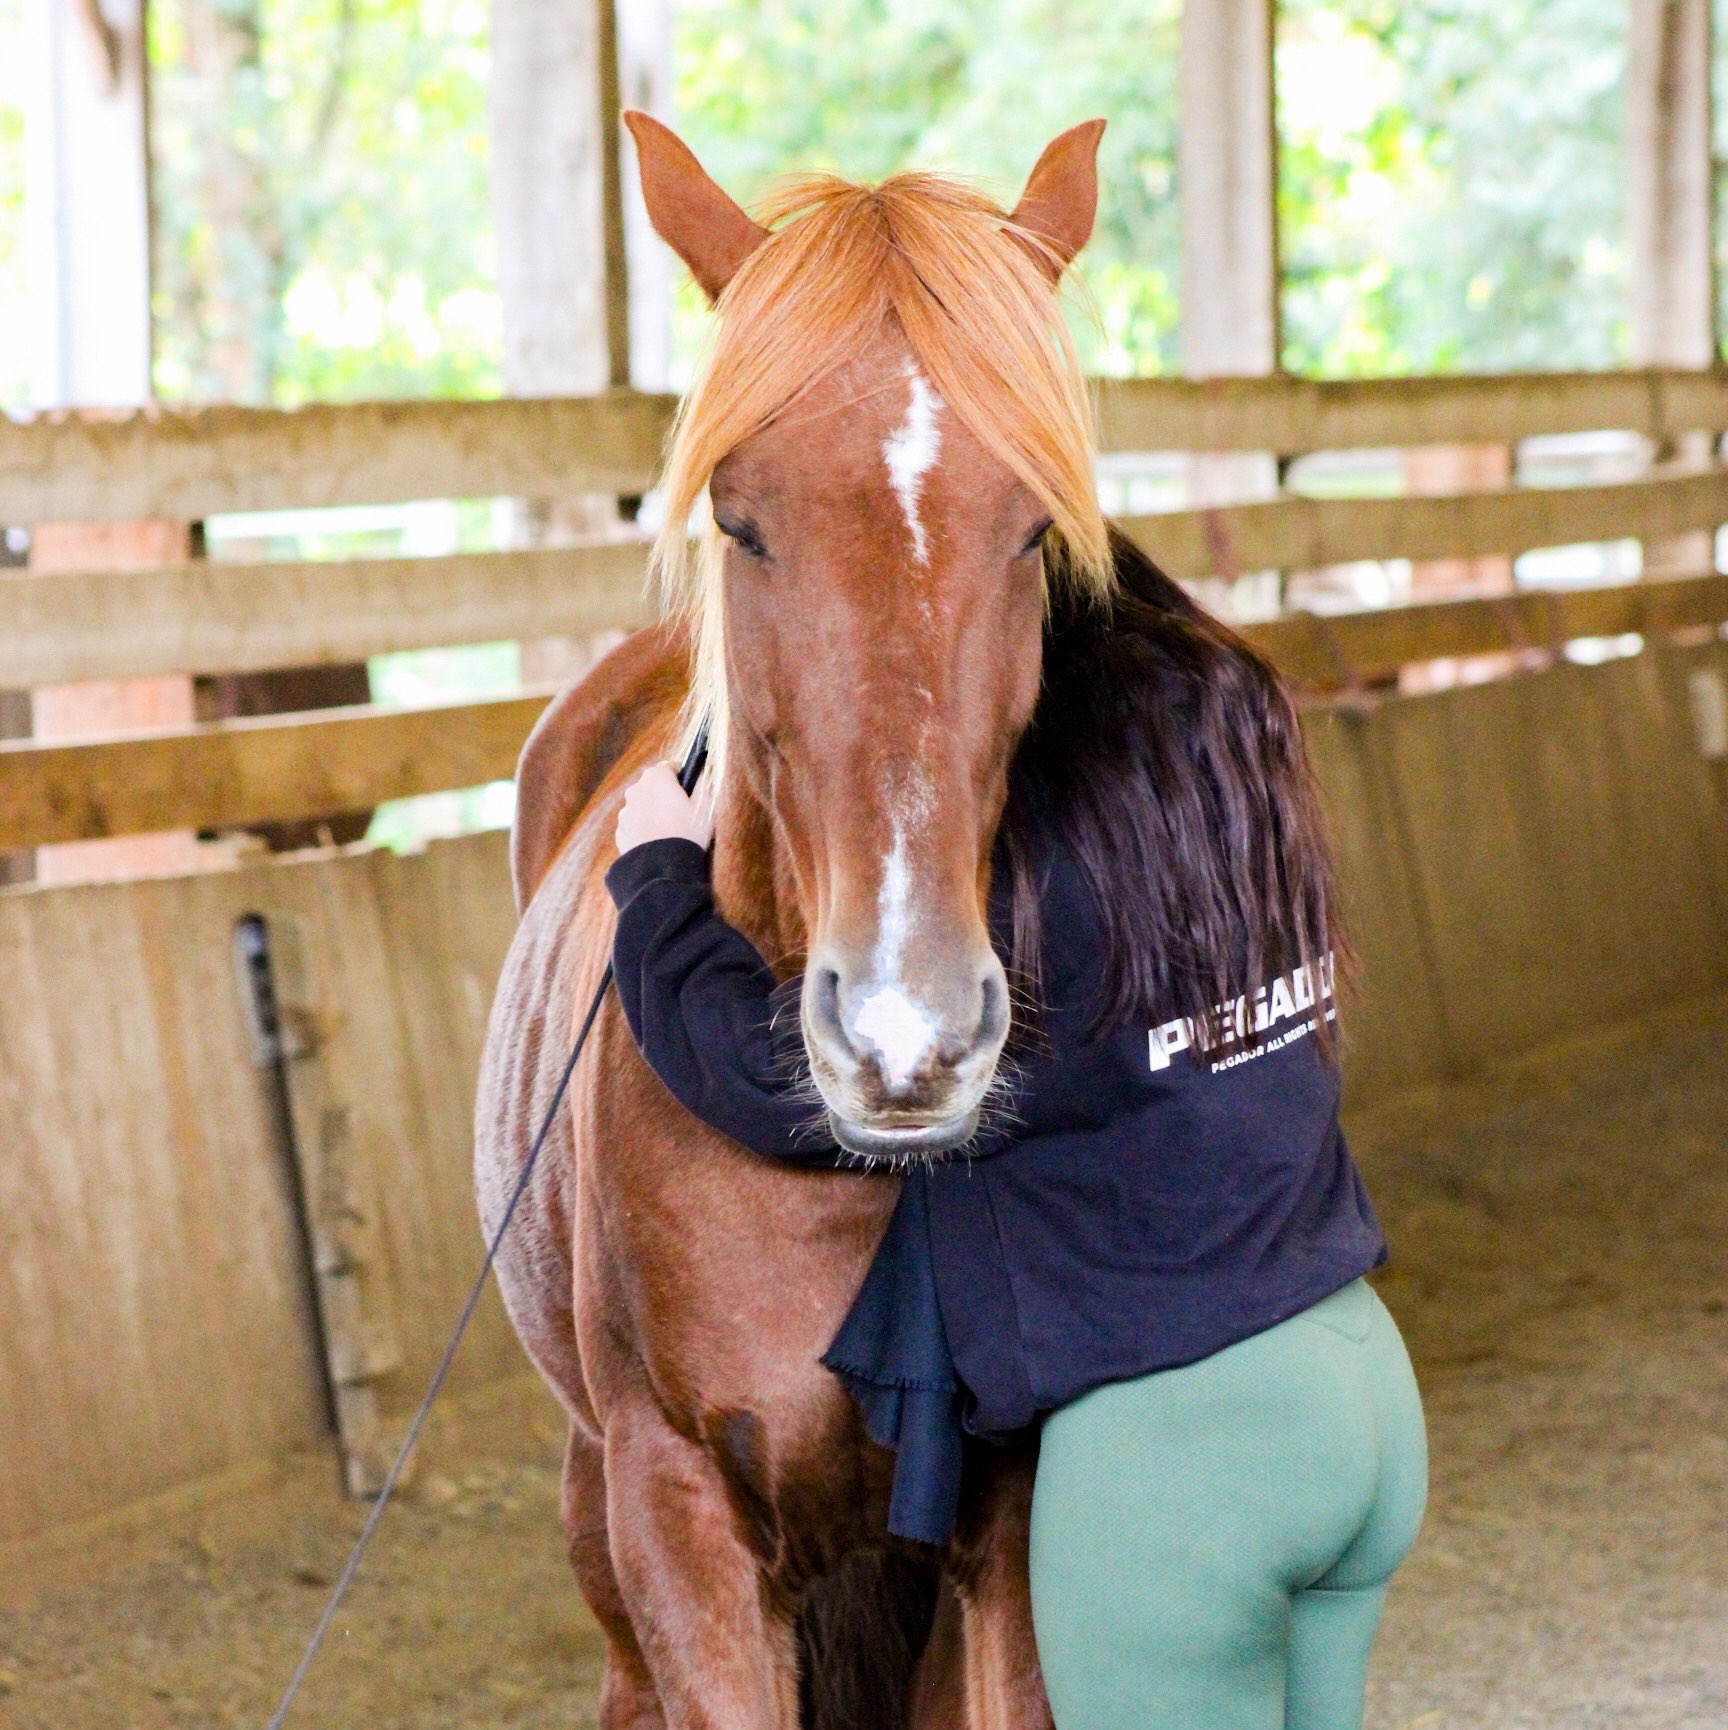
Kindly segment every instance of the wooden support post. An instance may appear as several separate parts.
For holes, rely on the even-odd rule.
[[[93,736],[185,727],[194,717],[192,681],[183,675],[42,687],[33,692],[32,734],[41,741],[69,741]],[[33,532],[30,562],[32,571],[63,572],[146,569],[184,562],[191,548],[187,526],[165,520],[108,524],[38,524]],[[35,876],[46,883],[159,874],[197,869],[201,859],[193,832],[177,831],[103,840],[63,843],[38,849]]]
[[[503,318],[505,391],[513,395],[582,395],[629,383],[628,275],[626,270],[619,112],[618,32],[613,0],[491,0],[492,56],[490,95],[493,206]],[[525,545],[554,545],[572,537],[609,533],[620,527],[617,497],[601,493],[521,501],[517,537]],[[522,643],[523,678],[534,683],[575,675],[595,658],[588,643],[552,638]]]
[[[1712,366],[1717,354],[1713,245],[1714,183],[1711,132],[1711,0],[1631,0],[1625,119],[1632,363],[1701,368]],[[1714,536],[1707,532],[1645,547],[1645,569],[1652,574],[1713,569]],[[1653,447],[1652,460],[1697,463],[1710,459],[1712,436],[1695,434],[1673,445]]]
[[[1507,487],[1513,480],[1513,449],[1510,445],[1420,446],[1404,453],[1405,489],[1412,495],[1428,495],[1486,491]],[[1513,559],[1500,554],[1482,557],[1416,561],[1412,563],[1410,600],[1419,601],[1508,592],[1514,587]]]
[[[381,1488],[400,1438],[381,1413],[378,1384],[401,1367],[399,1300],[386,1247],[375,1150],[364,1144],[360,1113],[332,1078],[327,1046],[344,1021],[339,1007],[325,1000],[305,931],[294,917],[275,913],[267,921],[288,1110],[330,1386],[348,1491],[355,1496],[372,1496]]]
[[[1202,378],[1273,373],[1280,365],[1279,264],[1276,211],[1277,155],[1274,95],[1274,0],[1184,0],[1181,26],[1178,173],[1182,233],[1180,358],[1188,376]],[[1278,488],[1278,467],[1271,453],[1197,454],[1190,469],[1194,503],[1203,507],[1274,495]],[[1234,597],[1247,611],[1276,611],[1278,599],[1276,573],[1259,573],[1250,594]],[[1228,549],[1220,549],[1220,563],[1233,563]],[[1245,573],[1231,571],[1237,587]]]
[[[33,393],[38,406],[134,407],[151,399],[150,292],[144,26],[141,0],[115,0],[101,8],[54,4],[27,8],[31,24],[26,205],[36,366]],[[176,677],[36,690],[32,704],[32,732],[54,740],[185,723],[193,717],[190,681]],[[28,559],[32,570],[137,569],[186,559],[190,533],[184,523],[154,520],[128,523],[36,523]],[[35,860],[35,875],[45,881],[186,869],[198,858],[190,833],[43,848]]]
[[[641,390],[666,391],[671,383],[672,254],[652,229],[641,193],[633,144],[623,137],[621,203],[626,242],[629,362],[629,379]],[[617,14],[620,97],[622,104],[671,120],[672,116],[673,69],[670,0],[630,0]]]
[[[1182,232],[1181,291],[1181,353],[1184,370],[1193,377],[1271,373],[1279,367],[1280,334],[1276,208],[1277,158],[1273,93],[1274,0],[1185,0],[1181,21],[1178,168]]]

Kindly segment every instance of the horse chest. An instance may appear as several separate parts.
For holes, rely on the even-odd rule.
[[[820,1359],[847,1312],[892,1211],[899,1185],[876,1175],[796,1170],[751,1154],[690,1118],[639,1064],[632,1049],[599,1070],[604,1076],[584,1113],[577,1155],[582,1170],[576,1227],[577,1306],[640,1359],[655,1383],[692,1408],[811,1412],[833,1403],[850,1404]]]

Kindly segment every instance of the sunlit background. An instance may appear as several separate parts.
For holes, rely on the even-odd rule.
[[[162,401],[293,404],[315,399],[496,394],[501,390],[501,322],[488,179],[486,0],[154,0],[150,10],[154,384]],[[1623,7],[1600,0],[1284,0],[1276,55],[1283,365],[1324,376],[1611,367],[1627,363],[1622,101],[1627,32]],[[1010,199],[1043,140],[1081,116],[1107,115],[1099,225],[1069,310],[1088,366],[1102,375],[1175,371],[1181,321],[1176,165],[1178,0],[675,0],[667,27],[659,7],[620,8],[627,51],[655,58],[680,128],[722,182],[747,201],[783,171],[823,167],[870,179],[911,164],[965,171]],[[500,545],[510,521],[492,500],[215,520],[207,526],[212,557],[435,552]],[[23,111],[18,48],[26,0],[0,0],[0,334],[0,407],[29,408]],[[383,703],[515,689],[522,673],[514,645],[382,657],[372,668],[374,697]],[[635,302],[635,385],[676,390],[688,376],[704,325],[698,297],[661,268],[667,292]],[[1611,479],[1637,471],[1630,440],[1598,437],[1530,442],[1518,457],[1523,481]],[[505,788],[382,810],[373,835],[395,841],[509,818]],[[1391,451],[1309,459],[1286,484],[1319,493],[1404,491],[1403,459]],[[1184,502],[1185,469],[1138,456],[1104,463],[1106,506],[1140,510]],[[1520,582],[1611,580],[1637,574],[1630,543],[1526,556]],[[1340,574],[1306,605],[1382,604],[1404,598],[1406,568],[1390,560]],[[1214,601],[1243,617],[1279,604],[1248,589]]]

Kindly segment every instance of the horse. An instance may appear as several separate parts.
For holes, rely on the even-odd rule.
[[[1302,848],[1276,859],[1268,835],[1304,820],[1294,714],[1261,664],[1114,535],[1097,506],[1087,389],[1060,315],[1059,282],[1094,225],[1100,120],[1070,129],[1045,148],[1012,212],[956,179],[910,172],[866,188],[821,175],[789,182],[754,219],[721,190],[672,131],[629,113],[649,216],[716,308],[713,347],[674,424],[654,562],[677,604],[550,703],[521,756],[512,864],[521,922],[503,970],[484,1051],[476,1119],[476,1186],[485,1229],[496,1224],[608,956],[612,916],[602,881],[623,789],[708,724],[715,905],[799,989],[811,1097],[861,1169],[807,1170],[754,1156],[689,1115],[646,1069],[614,1000],[605,1007],[497,1264],[505,1304],[524,1345],[569,1415],[561,1516],[572,1569],[607,1641],[599,1716],[606,1730],[793,1730],[797,1725],[1050,1730],[1031,1623],[1026,1552],[1036,1443],[970,1452],[955,1537],[940,1553],[886,1534],[892,1456],[869,1440],[852,1400],[819,1360],[851,1303],[898,1195],[894,1166],[960,1149],[1001,1086],[1036,967],[1003,966],[987,928],[994,848],[1014,828],[1016,764],[1042,755],[1065,777],[1062,730],[1114,705],[1100,677],[1155,694],[1168,775],[1195,781],[1205,740],[1217,789],[1169,811],[1182,834],[1230,824],[1278,884],[1211,871],[1200,890],[1260,904],[1301,885]],[[1152,635],[1109,632],[1126,570],[1176,649],[1120,669],[1107,657]],[[1097,765],[1088,780],[1103,867],[1170,840],[1115,830],[1122,786]],[[1270,806],[1237,722],[1272,740],[1294,799]],[[1150,898],[1150,942],[1209,927],[1185,902]],[[1196,971],[1195,1002],[1218,1003],[1259,956]],[[1132,895],[1110,905],[1124,955],[1139,941]],[[1193,700],[1173,723],[1164,694],[1181,687]],[[1051,660],[1070,638],[1093,656]]]

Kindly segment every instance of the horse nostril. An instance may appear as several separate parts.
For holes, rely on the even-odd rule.
[[[991,970],[984,975],[981,986],[981,1010],[976,1043],[981,1046],[997,1043],[1006,1035],[1009,1017],[1009,1002],[1004,979],[999,971]]]
[[[839,1006],[840,978],[838,971],[831,967],[823,967],[816,970],[813,981],[812,1012],[821,1030],[843,1050],[857,1056],[856,1049],[846,1030]]]

